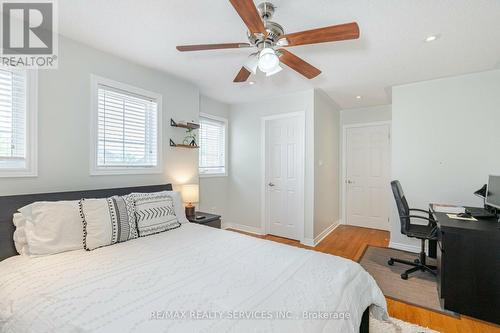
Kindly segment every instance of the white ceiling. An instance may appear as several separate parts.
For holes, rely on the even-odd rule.
[[[64,35],[94,47],[186,79],[198,85],[203,94],[228,103],[245,102],[314,87],[324,89],[343,109],[391,103],[390,87],[394,85],[492,69],[500,65],[500,0],[274,0],[277,10],[274,20],[284,26],[286,33],[354,21],[358,22],[362,35],[358,40],[288,48],[324,72],[316,79],[308,80],[288,69],[270,78],[257,77],[255,86],[231,82],[252,49],[221,50],[181,53],[174,48],[180,44],[246,42],[246,28],[228,0],[59,0],[59,31]],[[441,38],[431,43],[424,43],[424,39],[431,34],[439,34]],[[355,99],[360,94],[362,99]]]

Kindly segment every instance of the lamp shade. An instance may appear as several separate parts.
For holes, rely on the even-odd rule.
[[[199,202],[199,185],[197,184],[187,184],[182,186],[182,197],[184,202],[189,203],[195,203]]]

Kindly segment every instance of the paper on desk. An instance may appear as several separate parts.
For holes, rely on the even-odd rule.
[[[464,217],[459,217],[455,214],[447,214],[447,216],[451,219],[461,220],[468,221],[476,221],[478,220],[473,217],[468,218]]]
[[[452,214],[456,214],[465,213],[465,208],[460,206],[447,205],[437,204],[433,204],[433,210],[436,212],[447,213]]]

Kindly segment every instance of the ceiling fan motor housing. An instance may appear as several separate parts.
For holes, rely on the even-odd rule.
[[[275,22],[270,21],[266,21],[265,24],[266,29],[268,33],[267,39],[273,41],[271,42],[276,43],[278,41],[280,37],[284,35],[284,31],[283,27],[279,24]]]
[[[276,7],[272,3],[268,2],[264,2],[258,5],[258,10],[262,19],[267,32],[267,36],[260,34],[253,34],[248,31],[248,38],[251,44],[255,45],[260,49],[267,47],[274,47],[279,39],[284,35],[284,30],[282,26],[276,22],[270,21],[275,11]]]
[[[259,48],[270,47],[274,47],[280,38],[284,35],[284,31],[283,27],[279,24],[275,22],[269,21],[264,22],[267,33],[267,37],[262,34],[253,34],[249,32],[247,33],[248,39],[251,44],[256,46]]]

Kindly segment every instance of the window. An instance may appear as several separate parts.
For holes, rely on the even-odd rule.
[[[226,163],[227,161],[227,120],[225,119],[209,115],[200,115],[199,156],[199,170],[200,176],[223,176],[227,175]]]
[[[93,145],[91,174],[97,175],[104,174],[151,173],[161,173],[161,95],[105,79],[94,76],[92,81],[93,97],[93,110],[92,115],[94,144]]]
[[[37,81],[36,72],[19,69],[10,67],[0,66],[0,177],[11,177],[36,176],[37,172],[36,147],[37,129],[36,125]]]

